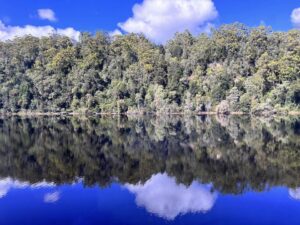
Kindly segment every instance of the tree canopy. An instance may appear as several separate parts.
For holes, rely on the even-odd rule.
[[[280,111],[299,110],[300,96],[300,30],[294,30],[283,32],[274,32],[270,28],[262,26],[254,28],[250,28],[240,24],[229,24],[214,30],[209,34],[201,34],[195,37],[187,31],[183,33],[177,33],[174,38],[164,45],[156,45],[142,35],[134,34],[112,37],[105,33],[100,32],[94,35],[87,33],[82,33],[79,42],[74,42],[67,37],[57,36],[38,38],[28,36],[0,43],[0,111],[5,112],[35,111],[42,112],[86,112],[109,113],[143,112],[160,113],[180,112],[184,113],[210,111],[216,111],[222,102],[227,111],[235,111],[257,113],[267,110]]]

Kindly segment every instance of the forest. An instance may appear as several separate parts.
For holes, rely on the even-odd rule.
[[[21,37],[10,41],[0,42],[0,113],[27,113],[31,112],[50,113],[122,113],[161,114],[180,113],[184,114],[195,113],[215,112],[226,114],[239,112],[257,115],[267,115],[281,113],[299,112],[300,94],[300,30],[292,30],[285,32],[274,31],[268,27],[262,26],[251,28],[239,23],[234,23],[213,29],[210,34],[202,34],[195,36],[188,32],[178,33],[164,45],[153,43],[141,34],[129,34],[112,37],[104,32],[99,32],[94,35],[82,32],[79,43],[64,36],[56,36],[37,38],[31,36]]]

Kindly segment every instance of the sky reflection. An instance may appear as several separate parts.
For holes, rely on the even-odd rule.
[[[173,220],[179,215],[183,215],[189,213],[204,213],[210,210],[213,206],[217,197],[216,193],[210,191],[210,187],[207,185],[203,185],[195,181],[188,187],[182,184],[177,184],[175,178],[170,177],[166,173],[162,174],[158,174],[154,175],[144,184],[140,184],[134,185],[128,184],[125,186],[130,192],[135,194],[136,198],[136,204],[141,207],[144,207],[147,211],[165,219],[169,220]]]
[[[53,193],[49,193],[45,194],[44,198],[44,202],[47,203],[53,203],[57,202],[60,198],[60,193],[58,192],[51,192]]]
[[[130,225],[149,224],[163,225],[167,224],[178,225],[187,224],[200,225],[215,224],[224,225],[228,224],[235,225],[243,224],[248,225],[263,225],[267,224],[278,225],[286,225],[299,224],[300,220],[298,212],[300,208],[299,200],[300,188],[290,189],[283,187],[273,187],[269,190],[265,190],[261,192],[249,191],[235,195],[220,193],[212,190],[212,185],[204,185],[196,181],[187,186],[176,182],[176,178],[168,176],[166,172],[153,175],[146,183],[129,184],[115,183],[106,187],[92,186],[85,186],[83,182],[78,182],[70,184],[55,185],[51,183],[43,182],[32,184],[15,180],[10,178],[0,179],[1,198],[0,203],[0,224],[32,224],[36,225],[71,224],[109,224],[113,225],[126,224]]]
[[[0,179],[0,198],[2,198],[6,196],[10,190],[11,189],[23,189],[28,188],[32,189],[47,188],[55,187],[55,184],[53,183],[48,183],[44,181],[33,184],[31,184],[28,182],[23,182],[9,178],[2,178],[4,179]]]
[[[295,188],[297,189],[289,189],[289,193],[290,197],[296,200],[300,200],[300,188]]]

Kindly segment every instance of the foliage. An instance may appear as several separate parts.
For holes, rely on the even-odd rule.
[[[212,31],[210,35],[202,34],[197,37],[192,36],[189,32],[179,33],[164,46],[155,44],[138,34],[130,34],[113,38],[104,33],[98,33],[94,35],[82,33],[80,42],[75,43],[66,37],[60,36],[37,38],[29,36],[5,42],[0,42],[0,111],[5,112],[35,111],[46,112],[68,111],[73,112],[96,112],[111,113],[144,112],[156,113],[214,111],[222,101],[227,100],[230,106],[230,111],[252,112],[254,108],[267,104],[274,109],[299,110],[300,96],[299,86],[300,68],[300,31],[294,30],[286,32],[274,32],[269,28],[262,26],[255,28],[249,28],[241,24],[232,24],[223,26]]]

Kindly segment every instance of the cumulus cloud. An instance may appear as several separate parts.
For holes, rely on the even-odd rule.
[[[300,28],[300,8],[296,8],[298,9],[294,9],[291,15],[291,20],[294,25],[296,28]]]
[[[62,35],[67,36],[72,39],[76,41],[78,41],[80,36],[80,32],[75,30],[74,28],[57,29],[52,27],[53,26],[37,26],[27,25],[23,27],[17,26],[11,26],[5,25],[1,20],[0,22],[0,41],[5,41],[13,39],[17,37],[23,37],[21,36],[31,35],[37,37],[41,37],[55,35]]]
[[[58,192],[52,192],[54,193],[49,193],[45,194],[44,198],[44,202],[47,203],[53,203],[57,202],[60,198],[60,193]]]
[[[193,182],[189,187],[187,187],[181,184],[177,184],[175,178],[168,177],[166,174],[158,174],[153,176],[144,184],[133,185],[129,184],[125,185],[128,190],[136,195],[136,201],[137,205],[141,207],[145,207],[147,211],[165,219],[169,220],[173,220],[179,215],[190,213],[194,213],[205,212],[209,211],[213,206],[215,202],[216,198],[216,193],[211,192],[209,186],[202,185],[197,182]]]
[[[31,184],[27,182],[21,182],[10,178],[6,178],[4,179],[0,179],[0,198],[2,198],[6,196],[10,189],[17,189],[32,188],[30,189],[45,188],[53,187],[56,185],[53,183],[49,183],[45,182],[45,181],[34,184]]]
[[[176,32],[182,32],[187,29],[194,34],[201,32],[205,32],[211,25],[209,22],[214,20],[219,15],[214,5],[213,0],[144,0],[143,3],[134,5],[133,10],[133,16],[123,23],[119,23],[118,26],[123,30],[127,32],[138,33],[142,33],[151,39],[158,42],[164,42],[171,38]]]
[[[53,10],[49,9],[39,9],[38,11],[38,15],[40,19],[52,21],[50,22],[54,22],[58,20],[57,19],[55,15],[55,12]]]
[[[115,29],[114,31],[109,32],[109,35],[112,37],[122,35],[122,33],[119,29]]]

